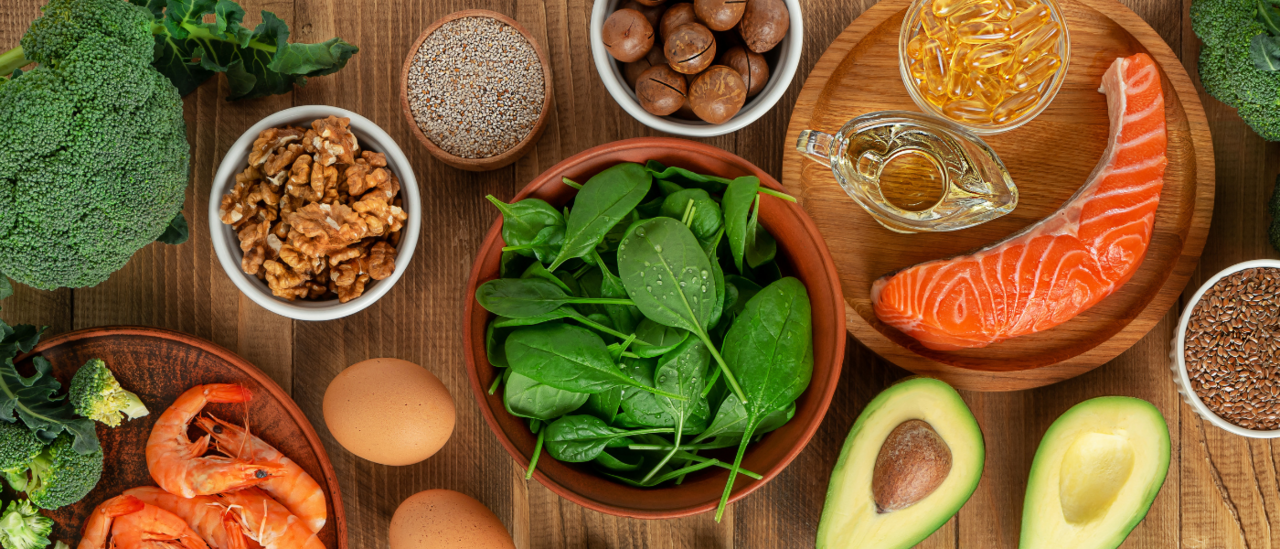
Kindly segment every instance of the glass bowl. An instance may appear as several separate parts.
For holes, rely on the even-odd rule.
[[[906,12],[899,36],[899,68],[903,83],[915,104],[925,113],[957,123],[979,135],[990,135],[1005,132],[1021,126],[1038,116],[1053,100],[1064,82],[1070,63],[1070,30],[1056,0],[1035,0],[1048,6],[1051,19],[1059,24],[1063,30],[1058,41],[1057,53],[1062,63],[1060,68],[1046,83],[1042,83],[1044,90],[1036,104],[1020,116],[1003,123],[978,124],[956,119],[946,115],[940,108],[927,101],[915,86],[914,77],[910,74],[907,44],[921,24],[920,16],[924,8],[931,8],[935,0],[914,0]]]

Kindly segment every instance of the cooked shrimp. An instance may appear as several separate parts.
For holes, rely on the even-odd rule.
[[[113,547],[121,549],[209,549],[208,545],[179,517],[158,507],[144,504],[141,510],[117,517],[111,529],[111,543]]]
[[[281,467],[264,464],[256,464],[240,459],[217,457],[203,457],[211,437],[206,436],[194,442],[187,437],[188,424],[196,417],[207,403],[237,403],[250,401],[251,394],[247,388],[232,384],[212,384],[195,386],[183,393],[156,421],[146,447],[146,456],[150,474],[160,487],[171,493],[189,498],[199,495],[209,495],[257,485],[268,478],[282,474]]]
[[[157,487],[139,487],[124,491],[125,495],[136,497],[144,503],[162,509],[180,517],[195,532],[214,549],[246,549],[247,545],[243,529],[233,515],[227,511],[216,496],[198,496],[191,498],[185,498],[171,494]]]
[[[107,500],[97,506],[92,512],[82,528],[82,537],[76,549],[106,549],[115,518],[121,516],[137,512],[144,508],[144,503],[133,496],[122,495]]]
[[[200,417],[196,419],[197,425],[212,436],[221,452],[231,457],[245,459],[258,464],[266,464],[280,467],[284,473],[267,479],[258,486],[300,519],[314,532],[319,532],[326,522],[327,512],[325,493],[318,483],[298,465],[269,444],[238,426],[214,417]]]
[[[220,499],[239,519],[240,524],[250,539],[257,542],[265,549],[325,549],[324,545],[315,534],[296,517],[291,514],[286,507],[274,500],[259,488],[249,488],[242,490],[221,494]]]

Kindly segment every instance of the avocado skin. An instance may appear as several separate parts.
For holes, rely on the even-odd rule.
[[[1036,533],[1043,529],[1046,521],[1063,520],[1059,517],[1042,517],[1035,509],[1035,504],[1040,500],[1045,481],[1057,483],[1059,478],[1046,468],[1061,465],[1060,454],[1049,456],[1050,442],[1070,431],[1073,425],[1085,419],[1095,410],[1104,409],[1114,410],[1125,409],[1126,413],[1136,416],[1140,414],[1150,420],[1155,435],[1152,439],[1156,446],[1155,475],[1147,485],[1133,487],[1144,490],[1138,505],[1129,517],[1104,536],[1090,540],[1088,545],[1074,545],[1079,549],[1114,549],[1120,546],[1131,532],[1146,516],[1165,480],[1170,459],[1170,443],[1167,424],[1159,409],[1145,400],[1124,396],[1104,396],[1087,400],[1073,406],[1056,419],[1046,432],[1034,457],[1029,475],[1023,515],[1019,549],[1036,549],[1046,546],[1036,540]],[[1070,447],[1069,442],[1058,446]]]
[[[851,429],[833,470],[816,541],[817,549],[908,549],[922,541],[951,519],[969,499],[979,483],[985,459],[985,445],[980,427],[958,392],[944,382],[932,378],[913,376],[899,381],[876,396],[861,413]],[[930,423],[951,449],[956,463],[949,474],[957,477],[950,486],[945,483],[923,500],[905,509],[882,514],[876,514],[870,484],[874,462],[886,437],[900,422],[910,419],[921,419]],[[928,399],[945,403],[943,414],[933,417],[904,417],[899,409],[914,399]],[[883,535],[867,537],[856,525],[873,521],[886,521],[881,527],[874,528]],[[867,479],[864,499],[860,482],[852,491],[846,481],[850,475]],[[860,505],[852,514],[843,509],[850,498],[857,498]]]

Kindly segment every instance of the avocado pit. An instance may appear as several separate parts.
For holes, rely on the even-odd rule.
[[[947,477],[952,467],[952,456],[950,448],[929,423],[915,418],[899,424],[886,438],[877,456],[872,476],[872,489],[877,513],[882,514],[906,508],[922,500],[937,489]]]

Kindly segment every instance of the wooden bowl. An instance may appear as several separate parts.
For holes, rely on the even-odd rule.
[[[1088,371],[1117,357],[1152,330],[1178,300],[1196,267],[1209,230],[1215,189],[1213,144],[1198,93],[1181,62],[1156,32],[1128,8],[1111,0],[1058,0],[1071,37],[1072,52],[1065,80],[1054,101],[1033,120],[1012,131],[983,137],[1001,158],[1020,191],[1019,204],[1012,213],[973,228],[945,233],[898,234],[882,227],[848,198],[828,167],[809,160],[793,148],[802,129],[835,131],[851,118],[876,111],[916,109],[899,76],[898,35],[910,0],[885,0],[868,9],[840,35],[818,61],[800,93],[788,130],[781,178],[817,224],[835,256],[848,306],[848,330],[877,355],[916,373],[940,378],[961,389],[984,391],[1020,390],[1054,383]],[[1148,53],[1160,67],[1168,140],[1163,188],[1144,262],[1128,282],[1084,312],[1053,328],[976,349],[936,352],[876,318],[869,291],[877,278],[918,263],[963,254],[1001,240],[1053,214],[1085,182],[1102,155],[1110,131],[1106,99],[1098,90],[1103,74],[1116,58],[1140,52]]]
[[[511,164],[530,150],[545,128],[549,114],[552,110],[553,88],[550,62],[544,50],[528,31],[514,20],[500,13],[481,9],[468,9],[449,14],[434,22],[416,39],[406,55],[402,70],[400,85],[400,101],[402,113],[414,135],[434,157],[449,165],[462,170],[479,172],[497,169]],[[483,158],[463,158],[444,151],[429,139],[418,126],[408,103],[408,76],[414,58],[425,39],[444,23],[466,17],[485,17],[495,19],[516,29],[534,49],[543,69],[544,87],[544,100],[540,116],[529,134],[512,148],[495,156]]]
[[[749,447],[742,466],[764,476],[758,482],[739,475],[730,499],[735,502],[776,476],[803,449],[822,421],[840,376],[846,338],[843,298],[833,262],[814,224],[799,206],[779,200],[761,200],[760,222],[778,239],[778,261],[783,272],[804,281],[812,302],[814,349],[814,369],[811,385],[797,401],[797,412],[790,422]],[[716,507],[729,475],[725,469],[708,470],[689,476],[683,484],[652,489],[641,489],[610,481],[577,464],[562,463],[542,453],[533,477],[557,494],[587,508],[613,515],[650,519],[674,518],[710,511]],[[653,161],[726,177],[756,175],[766,187],[781,191],[781,186],[765,172],[734,154],[700,143],[672,138],[635,138],[598,146],[566,159],[534,179],[512,199],[539,198],[559,208],[569,202],[576,191],[560,182],[563,176],[580,182],[617,163]],[[473,394],[491,430],[522,468],[527,467],[536,442],[525,421],[505,411],[500,394],[488,395],[488,388],[501,372],[489,364],[485,350],[485,327],[492,315],[471,298],[480,284],[498,277],[503,240],[500,235],[501,217],[492,225],[475,260],[468,285],[464,329],[466,363]]]
[[[137,393],[151,413],[135,420],[127,420],[115,429],[98,424],[97,431],[105,456],[104,472],[97,486],[81,501],[45,514],[56,520],[52,538],[74,543],[91,511],[100,503],[132,487],[155,485],[148,471],[144,450],[155,420],[185,391],[194,385],[210,383],[238,383],[250,389],[254,398],[246,405],[210,404],[206,410],[229,421],[241,421],[247,412],[251,431],[297,463],[327,491],[328,519],[318,538],[330,549],[347,549],[348,534],[337,477],[320,439],[306,417],[288,395],[262,371],[235,354],[211,342],[178,332],[146,327],[102,327],[70,332],[49,338],[16,362],[20,372],[29,373],[31,357],[42,355],[52,363],[54,375],[66,388],[77,369],[91,358],[104,359],[123,387]]]

